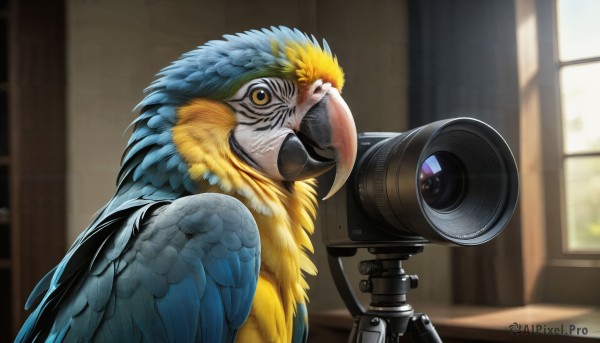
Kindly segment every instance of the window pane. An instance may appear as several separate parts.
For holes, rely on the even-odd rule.
[[[579,65],[569,66],[561,68],[561,80],[563,131],[563,140],[565,153],[588,152],[593,152],[600,151],[600,63],[590,63]]]
[[[600,156],[596,157],[579,157],[567,158],[565,162],[565,180],[568,244],[568,250],[600,250]]]
[[[559,57],[561,61],[565,61],[596,56],[600,56],[600,1],[596,0],[557,0],[557,6],[559,49]]]

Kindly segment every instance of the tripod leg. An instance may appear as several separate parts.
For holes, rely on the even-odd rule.
[[[441,339],[437,333],[431,321],[427,315],[422,313],[415,313],[411,318],[408,324],[407,332],[408,332],[410,336],[412,341],[416,343],[420,342],[433,343],[442,343]]]
[[[348,342],[349,343],[385,343],[386,341],[387,325],[385,320],[376,316],[364,314],[356,317],[354,323]]]

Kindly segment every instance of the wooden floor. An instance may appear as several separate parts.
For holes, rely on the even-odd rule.
[[[600,342],[600,308],[580,306],[570,306],[550,304],[536,304],[523,307],[505,308],[419,304],[414,305],[416,311],[428,314],[444,342],[524,342],[575,343]],[[329,343],[346,342],[352,323],[351,315],[344,309],[322,313],[311,313],[309,317],[311,332],[309,342],[325,342]],[[508,330],[512,324],[514,334]]]

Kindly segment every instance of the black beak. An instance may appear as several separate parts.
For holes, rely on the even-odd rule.
[[[277,164],[279,171],[286,181],[297,181],[315,177],[324,173],[335,166],[335,160],[319,155],[314,148],[325,150],[331,147],[332,137],[332,132],[327,107],[329,95],[327,94],[307,112],[301,123],[300,130],[295,134],[290,133],[284,141],[279,152]]]
[[[315,177],[336,166],[336,175],[330,190],[324,199],[329,198],[341,188],[350,174],[356,158],[357,144],[357,136],[354,121],[350,110],[337,89],[331,88],[325,96],[307,112],[301,123],[299,132],[287,136],[281,147],[277,161],[280,174],[288,181],[295,181]],[[317,153],[317,149],[321,151],[328,150],[333,153],[333,158],[323,156]]]

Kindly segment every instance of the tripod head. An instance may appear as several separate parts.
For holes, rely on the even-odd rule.
[[[342,249],[328,248],[328,259],[330,267],[337,289],[350,312],[356,318],[348,342],[382,343],[387,342],[397,342],[405,333],[409,333],[414,342],[442,342],[427,315],[415,312],[411,305],[407,302],[407,293],[418,286],[418,276],[406,274],[401,262],[423,251],[423,245],[414,246],[369,248],[368,250],[376,259],[360,261],[359,266],[359,272],[369,278],[360,281],[359,288],[362,293],[371,293],[371,300],[367,309],[360,303],[351,288],[343,271],[343,266],[340,258],[344,256],[352,256],[356,253],[356,249]]]
[[[402,267],[402,261],[406,260],[412,255],[422,251],[424,247],[414,247],[409,251],[399,252],[392,249],[373,248],[368,251],[375,255],[376,259],[361,261],[358,268],[361,275],[368,276],[368,279],[360,281],[359,288],[362,293],[371,293],[371,301],[368,312],[379,312],[402,311],[411,310],[410,306],[406,302],[406,295],[410,289],[415,289],[418,285],[418,275],[407,275]]]

